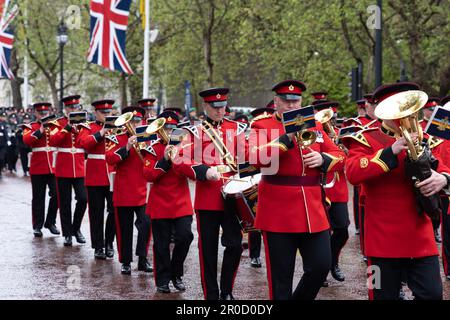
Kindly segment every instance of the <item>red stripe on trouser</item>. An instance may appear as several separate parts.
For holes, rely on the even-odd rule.
[[[445,275],[448,276],[448,263],[447,258],[445,252],[445,244],[447,240],[445,237],[444,224],[446,224],[443,218],[444,213],[441,213],[441,248],[442,260],[444,272]]]
[[[33,229],[35,225],[35,215],[33,203],[33,199],[32,202],[32,225]],[[32,195],[34,195],[34,190],[33,185],[35,184],[31,183],[32,187]],[[45,197],[44,199],[44,213],[45,211]],[[44,198],[45,196],[45,191],[44,193]],[[32,177],[31,178],[32,180]]]
[[[197,229],[198,233],[198,242],[199,256],[200,264],[201,278],[202,288],[205,300],[207,299],[207,295],[206,282],[204,272],[203,253],[202,246],[200,221],[198,212],[196,212]]]
[[[373,290],[372,285],[371,283],[367,282],[368,288],[368,294],[369,300],[374,300],[374,294]],[[371,276],[368,271],[371,270],[371,264],[372,266],[371,259],[372,258],[368,258],[367,261],[367,274],[368,280],[370,276]]]
[[[121,236],[120,223],[118,213],[118,209],[115,205],[114,207],[115,221],[116,228],[117,242],[117,248],[119,257],[119,261],[120,263],[122,258],[121,247],[122,249],[121,242],[122,238]]]
[[[57,197],[58,209],[61,210],[61,208],[60,201],[59,189],[59,185],[58,183],[59,179],[55,177],[56,191]],[[61,229],[63,224],[62,222],[62,218],[61,211],[60,210],[60,213],[59,215],[60,217]]]
[[[149,235],[146,246],[146,254],[148,254],[151,240],[152,236],[152,225],[150,216],[148,216],[150,222],[150,226]]]
[[[362,211],[364,206],[362,205],[360,205],[359,208],[359,217],[360,235],[359,234],[360,242],[360,247],[361,253],[364,257],[365,256],[364,243],[364,223],[362,220]]]
[[[267,241],[267,234],[264,230],[263,233],[263,238],[265,250],[266,268],[267,272],[267,276],[269,288],[269,296],[270,300],[274,300],[273,299],[272,278],[271,271],[270,257],[268,244]]]

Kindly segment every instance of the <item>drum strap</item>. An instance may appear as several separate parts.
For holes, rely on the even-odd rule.
[[[290,186],[320,186],[320,176],[289,176],[269,175],[263,175],[261,180],[267,183],[275,185]]]

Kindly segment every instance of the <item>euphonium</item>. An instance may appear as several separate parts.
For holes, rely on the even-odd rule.
[[[336,135],[332,124],[331,121],[334,115],[334,113],[332,109],[325,109],[320,111],[315,114],[315,120],[321,123],[323,127],[324,130],[330,138],[334,139]]]
[[[134,116],[132,112],[128,112],[121,115],[115,120],[114,124],[116,127],[120,127],[125,126],[126,129],[130,136],[135,136],[136,134],[135,130],[131,124],[132,123],[130,123]],[[138,155],[143,162],[145,160],[144,159],[140,151],[140,146],[139,148],[137,141],[136,143],[132,145]]]
[[[427,94],[421,91],[412,90],[396,94],[382,101],[376,108],[375,113],[378,118],[385,120],[392,120],[396,122],[400,130],[401,134],[405,139],[408,147],[407,156],[405,160],[405,175],[413,181],[414,186],[416,186],[418,182],[422,181],[430,177],[433,169],[436,170],[437,165],[437,161],[426,144],[422,142],[423,134],[420,126],[418,122],[418,112],[426,103],[428,99]],[[442,211],[439,193],[426,197],[415,187],[414,189],[418,205],[419,213],[425,212],[433,219],[438,219]],[[417,139],[412,138],[413,135],[417,135]]]

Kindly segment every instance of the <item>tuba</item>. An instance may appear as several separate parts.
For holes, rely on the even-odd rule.
[[[129,134],[134,137],[136,134],[135,130],[132,126],[130,122],[133,118],[133,116],[134,116],[132,112],[126,112],[118,117],[115,121],[114,124],[116,127],[120,127],[124,126]],[[136,143],[132,145],[138,155],[143,162],[145,160],[144,159],[140,151],[141,149],[137,142]]]
[[[438,219],[441,213],[442,207],[439,194],[435,194],[429,197],[425,197],[416,186],[416,184],[430,177],[432,173],[432,169],[436,170],[438,162],[432,154],[427,144],[423,140],[423,132],[418,120],[418,112],[426,103],[428,99],[428,95],[424,92],[416,90],[411,90],[396,94],[380,102],[375,111],[376,116],[383,120],[393,120],[399,127],[401,136],[405,138],[408,147],[407,154],[405,161],[405,174],[414,182],[414,190],[416,197],[419,214],[425,212],[432,219]],[[417,139],[413,139],[411,135],[417,135]]]

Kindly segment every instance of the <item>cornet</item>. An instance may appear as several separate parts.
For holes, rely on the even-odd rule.
[[[114,125],[117,127],[121,127],[124,126],[129,134],[131,135],[129,136],[135,136],[136,134],[135,130],[131,124],[130,122],[133,118],[133,116],[134,116],[132,112],[127,112],[118,117],[116,121],[115,119]],[[144,161],[144,159],[140,151],[141,148],[139,146],[137,142],[136,143],[132,145],[141,160]]]

